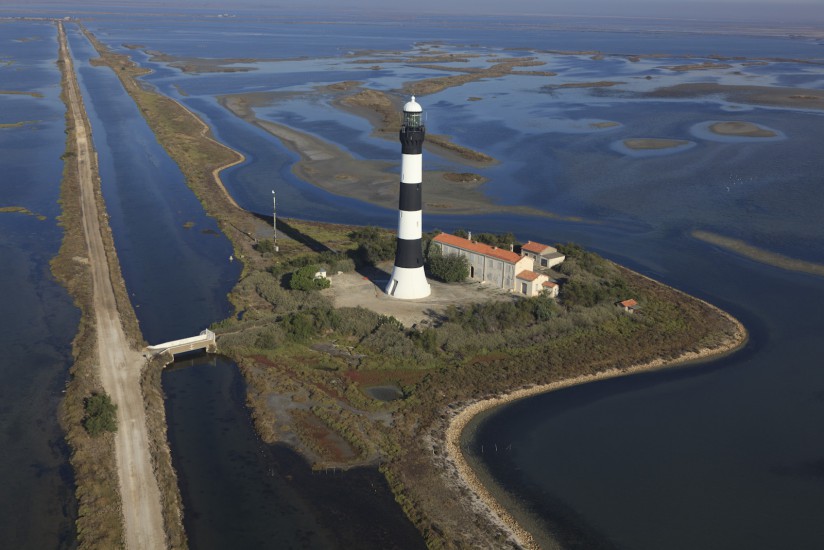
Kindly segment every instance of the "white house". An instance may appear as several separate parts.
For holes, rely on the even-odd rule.
[[[532,258],[536,266],[550,268],[561,263],[565,260],[565,256],[557,251],[557,249],[551,246],[531,241],[529,241],[521,247],[521,254]]]
[[[543,284],[548,282],[548,276],[529,270],[525,270],[516,275],[518,286],[515,290],[527,296],[536,296],[544,289]]]

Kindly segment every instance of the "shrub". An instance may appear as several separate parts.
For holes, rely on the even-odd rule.
[[[443,254],[438,246],[432,246],[429,251],[428,260],[428,267],[431,275],[447,283],[464,281],[469,274],[469,265],[466,257],[456,254]]]
[[[510,245],[517,245],[519,244],[513,233],[509,232],[500,234],[492,233],[472,233],[472,241],[483,243],[492,246],[500,248],[508,249]],[[469,232],[464,229],[457,229],[451,234],[465,239],[469,238]]]
[[[277,325],[272,324],[272,325],[267,326],[260,330],[255,341],[255,347],[262,349],[274,349],[283,342],[284,338],[283,330]]]
[[[339,331],[343,334],[361,339],[372,333],[382,321],[382,316],[374,311],[358,307],[353,308],[341,308],[337,310],[340,320],[340,327]]]
[[[290,315],[285,319],[283,325],[289,337],[294,341],[300,342],[308,340],[316,334],[313,317],[309,313],[303,312],[298,312]]]
[[[86,399],[84,404],[85,414],[83,422],[84,427],[91,436],[95,437],[105,432],[113,432],[117,431],[117,420],[116,416],[117,406],[112,402],[110,397],[104,393],[95,393]]]
[[[330,281],[326,278],[320,277],[316,279],[315,275],[318,271],[319,267],[312,264],[302,267],[292,274],[289,282],[290,288],[294,290],[309,291],[324,289],[330,287]]]
[[[346,273],[354,271],[355,267],[355,263],[353,259],[346,257],[335,260],[335,261],[330,263],[329,270],[331,273],[335,273],[340,272]]]
[[[258,252],[265,253],[273,253],[275,249],[275,245],[273,239],[262,239],[255,244],[255,248]]]
[[[367,265],[374,265],[383,261],[391,260],[395,257],[396,249],[396,241],[395,237],[375,227],[365,227],[349,233],[350,238],[355,242],[359,244],[356,254],[361,263]]]

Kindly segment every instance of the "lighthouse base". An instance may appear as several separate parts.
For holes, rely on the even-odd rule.
[[[395,266],[391,277],[384,291],[390,296],[395,298],[408,300],[415,299],[424,298],[430,295],[431,289],[429,284],[426,279],[423,267],[409,268],[404,268]]]

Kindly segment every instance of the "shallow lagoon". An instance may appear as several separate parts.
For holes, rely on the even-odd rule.
[[[559,71],[558,77],[515,76],[477,81],[425,97],[429,132],[449,135],[458,143],[506,160],[503,164],[478,171],[490,180],[483,189],[495,200],[509,204],[529,204],[555,213],[634,223],[711,229],[808,259],[823,258],[824,236],[806,213],[799,214],[794,202],[801,193],[811,205],[820,199],[820,188],[809,175],[821,168],[806,136],[815,135],[821,113],[738,105],[715,98],[653,100],[636,95],[663,86],[695,81],[766,85],[804,73],[810,79],[822,77],[820,67],[795,63],[772,63],[766,67],[735,60],[732,67],[679,73],[663,67],[703,62],[699,59],[643,58],[636,63],[612,55],[596,61],[591,56],[538,53],[549,64],[535,69]],[[308,84],[355,78],[369,87],[387,89],[418,76],[418,70],[403,63],[383,63],[380,71],[349,74],[352,58],[330,58],[303,62],[261,63],[263,73],[189,75],[162,69],[146,79],[173,96],[176,85],[190,95],[176,97],[195,110],[218,94],[273,90],[308,90]],[[372,139],[363,121],[336,110],[318,98],[296,96],[256,111],[262,118],[284,123],[340,144],[358,157],[391,159],[393,142]],[[692,128],[713,120],[746,120],[775,129],[790,138],[780,143],[756,142],[747,147],[696,138]],[[255,210],[266,211],[271,188],[288,195],[295,182],[286,169],[279,169],[280,178],[262,177],[260,161],[233,169],[230,174],[247,182],[237,191],[244,204]],[[614,142],[644,137],[696,141],[695,147],[627,155],[613,148]],[[484,57],[512,55],[497,44],[509,39],[502,35],[489,36],[489,47],[452,47],[453,43],[469,42],[472,34],[457,33],[437,49],[443,53],[482,52]],[[315,218],[304,206],[305,202],[284,195],[282,214]],[[617,80],[627,83],[613,88],[546,88],[556,84]],[[716,52],[739,48],[741,40],[712,37]],[[427,166],[448,169],[459,167],[430,155]],[[223,116],[217,131],[247,124]],[[163,37],[147,35],[143,42],[154,48],[162,48]],[[261,135],[261,150],[278,148],[277,141]],[[320,80],[309,68],[326,64],[330,72]],[[595,128],[597,121],[614,121],[619,127]],[[805,44],[793,42],[799,53],[814,54]],[[246,56],[254,56],[255,43],[251,41]],[[764,44],[750,55],[765,55]],[[391,225],[391,214],[383,213],[384,224]],[[226,142],[243,150],[249,144]],[[413,54],[423,46],[401,50]],[[723,209],[707,207],[721,202]]]
[[[11,124],[27,120],[31,123],[12,128],[0,128],[0,206],[26,207],[33,215],[0,212],[0,317],[3,321],[0,342],[4,357],[0,363],[0,482],[0,548],[74,548],[76,509],[73,480],[62,432],[57,422],[59,405],[71,361],[71,342],[77,329],[78,313],[68,295],[51,275],[49,261],[57,252],[63,235],[57,221],[64,140],[64,108],[60,98],[60,74],[54,62],[57,52],[56,29],[49,23],[0,22],[0,91],[35,92],[43,97],[0,94],[0,123]]]
[[[523,402],[523,417],[499,416],[509,434],[531,445],[515,465],[526,473],[531,492],[508,476],[507,465],[496,474],[530,506],[565,529],[580,532],[608,546],[674,547],[672,532],[694,546],[710,547],[709,541],[737,542],[735,534],[746,531],[750,547],[774,547],[772,535],[791,531],[795,548],[810,547],[822,538],[819,531],[821,478],[816,467],[824,453],[820,439],[824,383],[814,367],[822,351],[816,337],[823,328],[815,304],[821,302],[822,280],[755,264],[689,239],[686,232],[695,227],[713,229],[794,256],[821,261],[824,247],[817,209],[821,204],[820,114],[761,108],[732,113],[723,101],[648,101],[578,89],[542,93],[539,78],[522,76],[478,83],[423,99],[431,129],[506,160],[483,174],[494,177],[485,189],[498,200],[539,205],[553,211],[587,216],[602,223],[591,225],[493,215],[472,217],[430,217],[427,224],[447,229],[470,224],[473,230],[514,231],[521,239],[576,240],[630,266],[722,305],[743,319],[754,334],[749,350],[715,367],[650,375],[570,390],[572,397],[551,396]],[[289,170],[294,159],[272,137],[225,112],[211,96],[266,84],[246,74],[187,76],[168,69],[156,74],[161,89],[173,95],[172,83],[193,95],[177,98],[204,116],[223,141],[250,155],[248,162],[227,172],[227,185],[243,206],[266,212],[271,188],[277,188],[283,215],[393,226],[397,214],[330,195],[296,180]],[[821,51],[799,40],[715,38],[697,43],[680,35],[643,36],[629,33],[507,32],[450,29],[434,23],[413,40],[445,37],[454,44],[485,41],[494,52],[511,45],[565,49],[601,49],[621,53],[718,51],[729,54],[815,56]],[[171,25],[152,19],[126,22],[102,19],[89,24],[110,33],[99,38],[114,45],[134,41],[171,53],[197,55],[206,37],[225,36],[224,55],[261,55],[257,34],[237,31],[236,23],[214,22],[169,32]],[[691,126],[710,120],[740,119],[780,130],[788,139],[768,144],[700,143],[691,150],[661,158],[626,158],[608,149],[609,142],[630,137],[689,139]],[[298,30],[267,28],[262,34],[279,54],[329,55],[370,46],[410,49],[412,41],[388,27],[339,26],[333,34],[324,25],[307,26],[306,42],[288,42]],[[612,131],[573,134],[551,130],[559,115],[570,120],[615,120],[623,125]],[[414,74],[409,68],[395,67],[368,76],[370,85],[382,86]],[[793,63],[780,78],[821,82],[814,69],[801,76]],[[328,139],[344,133],[351,120],[328,111],[335,124]],[[461,94],[500,94],[498,104],[485,100],[467,105]],[[140,204],[138,190],[113,195],[125,205]],[[303,74],[278,75],[271,88],[307,77]],[[168,315],[170,331],[197,324]],[[165,276],[141,296],[162,295]],[[172,273],[176,264],[169,260],[153,273]],[[200,264],[203,273],[216,273],[211,259]],[[773,78],[765,67],[751,67],[752,73]],[[206,295],[214,296],[222,284],[211,281]],[[326,125],[306,119],[321,136]],[[591,59],[566,60],[583,65],[591,72]],[[547,123],[524,131],[527,120]],[[125,224],[126,207],[112,221]],[[174,213],[160,216],[177,228]],[[214,314],[208,299],[203,319]],[[96,81],[90,68],[81,77]],[[598,76],[584,71],[577,78]]]

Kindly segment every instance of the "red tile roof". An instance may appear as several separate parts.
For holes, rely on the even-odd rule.
[[[558,284],[554,282],[550,281],[546,281],[541,285],[550,288],[558,287]]]
[[[632,299],[628,299],[620,302],[620,305],[627,308],[631,308],[636,306],[638,305],[636,300]]]
[[[531,241],[528,241],[527,243],[521,246],[521,250],[530,252],[536,254],[540,254],[544,252],[548,248],[552,248],[548,245],[547,245]]]
[[[520,272],[515,276],[519,279],[525,280],[530,282],[536,280],[540,275],[530,270],[524,270]]]
[[[521,256],[513,252],[489,246],[485,244],[472,241],[446,233],[441,233],[434,238],[433,241],[456,247],[465,250],[502,260],[508,263],[516,263],[521,260]]]

